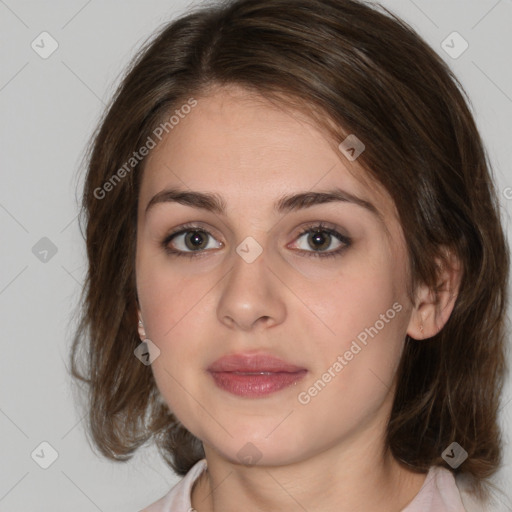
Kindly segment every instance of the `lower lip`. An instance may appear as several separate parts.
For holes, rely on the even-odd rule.
[[[290,386],[297,382],[305,376],[307,369],[292,373],[282,372],[278,372],[258,374],[248,374],[232,372],[210,372],[215,382],[218,387],[235,395],[251,398],[252,397],[260,397],[268,395]]]

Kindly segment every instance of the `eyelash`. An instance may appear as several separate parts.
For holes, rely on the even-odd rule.
[[[333,236],[345,245],[333,251],[326,252],[297,250],[308,257],[313,257],[326,258],[339,256],[343,252],[351,245],[352,241],[350,238],[329,227],[322,223],[318,223],[307,227],[300,232],[297,239],[306,234],[318,232],[327,233]],[[204,233],[209,236],[215,238],[212,234],[205,229],[193,224],[185,224],[173,232],[167,235],[162,242],[162,246],[167,254],[182,257],[187,257],[190,259],[200,257],[209,251],[181,251],[169,248],[169,244],[176,236],[193,231]]]

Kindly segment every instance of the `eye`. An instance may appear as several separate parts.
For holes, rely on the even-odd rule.
[[[168,254],[193,258],[197,256],[209,249],[221,248],[223,245],[222,241],[217,243],[220,244],[216,247],[208,243],[208,238],[214,238],[212,234],[206,230],[195,225],[183,225],[179,230],[168,235],[162,242],[163,247]],[[173,245],[177,246],[177,248],[170,247],[171,241]]]
[[[305,253],[306,257],[318,257],[322,258],[329,257],[334,257],[339,255],[347,248],[351,245],[351,240],[348,236],[343,235],[336,230],[322,223],[316,225],[308,227],[301,232],[297,240],[304,238],[306,241],[305,246],[313,249],[311,250],[313,251],[302,249],[299,252]],[[336,239],[338,243],[338,247],[334,249],[336,250],[326,251]]]
[[[217,246],[209,244],[209,238],[214,239],[213,235],[205,229],[193,224],[182,225],[178,230],[166,236],[162,243],[165,252],[171,255],[193,258],[205,255],[210,249],[221,248],[225,245],[219,241]],[[314,250],[301,249],[300,247],[298,251],[308,257],[333,257],[341,254],[352,242],[350,238],[340,233],[335,229],[322,223],[319,223],[304,229],[299,235],[297,239],[298,240],[308,235],[306,245]],[[338,241],[338,248],[330,251],[326,251],[333,243],[334,239]]]

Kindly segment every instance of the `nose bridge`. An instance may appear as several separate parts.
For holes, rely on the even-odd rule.
[[[233,266],[226,279],[218,305],[218,315],[220,321],[234,323],[246,330],[261,318],[270,319],[274,322],[279,323],[284,315],[284,305],[280,291],[280,283],[269,269],[269,250],[265,248],[253,237],[246,237],[235,249],[233,256]]]

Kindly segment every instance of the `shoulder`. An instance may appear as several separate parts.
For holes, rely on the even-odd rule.
[[[141,512],[189,512],[192,510],[191,501],[191,492],[194,484],[206,468],[206,459],[201,459],[187,473],[169,492],[157,501],[140,511]]]
[[[489,484],[489,492],[487,497],[479,497],[475,491],[474,479],[470,475],[464,474],[457,474],[454,479],[460,494],[466,512],[512,512],[512,504],[505,494],[493,484]]]
[[[487,497],[478,497],[474,479],[468,475],[456,474],[444,467],[440,466],[431,466],[424,483],[414,500],[401,512],[512,512],[512,508],[505,505],[506,499],[502,500],[496,499],[499,492],[494,495],[489,492]]]

